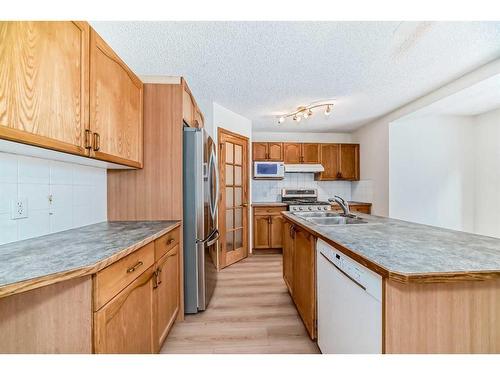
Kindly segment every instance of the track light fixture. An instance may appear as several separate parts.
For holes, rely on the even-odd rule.
[[[293,112],[281,115],[278,118],[278,124],[281,124],[285,122],[286,118],[291,117],[293,121],[299,122],[303,119],[306,120],[311,117],[313,113],[312,109],[323,107],[325,107],[324,114],[325,116],[329,116],[331,114],[332,108],[334,104],[331,102],[325,102],[319,103],[315,102],[306,106],[300,106]]]

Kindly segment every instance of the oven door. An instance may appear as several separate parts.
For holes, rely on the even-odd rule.
[[[254,178],[263,178],[284,179],[284,164],[281,162],[254,162]]]

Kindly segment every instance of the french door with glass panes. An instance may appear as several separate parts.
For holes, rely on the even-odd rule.
[[[219,242],[219,268],[223,268],[236,262],[248,256],[248,153],[248,138],[239,135],[219,128],[218,132],[221,199],[219,206],[219,221],[218,226],[221,230],[221,234]]]

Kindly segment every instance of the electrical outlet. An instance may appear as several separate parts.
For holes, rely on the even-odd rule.
[[[11,202],[11,219],[15,220],[17,219],[26,218],[28,217],[28,213],[27,198],[24,198]]]

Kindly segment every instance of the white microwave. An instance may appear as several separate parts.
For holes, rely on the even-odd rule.
[[[260,162],[256,161],[254,164],[254,178],[261,178],[280,179],[284,179],[285,167],[283,162],[268,162],[264,161]]]

